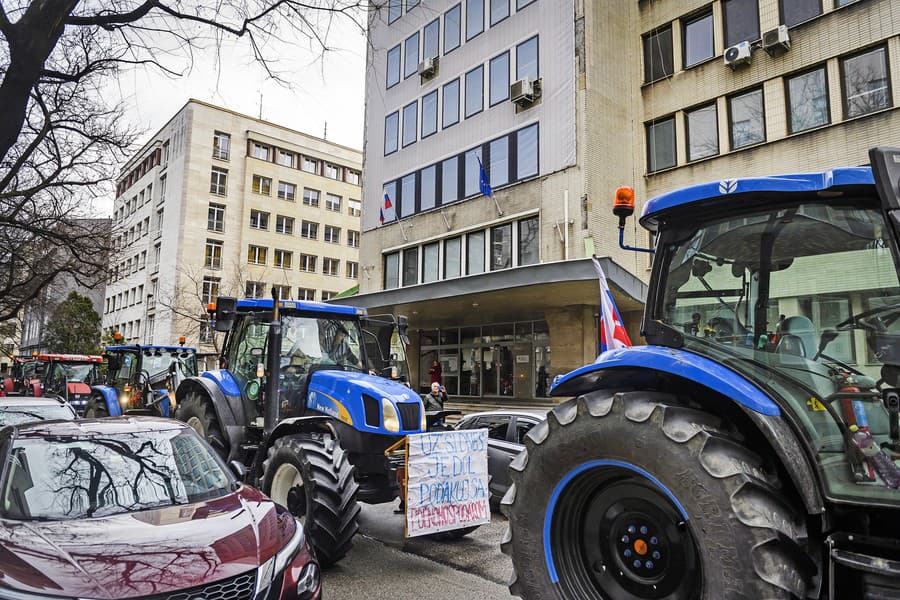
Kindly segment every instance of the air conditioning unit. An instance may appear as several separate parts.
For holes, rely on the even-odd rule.
[[[787,26],[782,24],[775,29],[765,32],[762,36],[762,48],[771,56],[777,56],[783,54],[789,50],[791,45],[789,32]]]
[[[740,67],[745,65],[749,65],[751,61],[752,50],[749,42],[743,41],[725,50],[724,57],[724,63],[732,69],[735,70]]]
[[[525,107],[532,105],[541,95],[541,79],[533,80],[530,78],[523,78],[512,83],[510,87],[510,100],[514,103],[520,106]]]
[[[419,62],[417,71],[420,77],[425,80],[430,79],[436,75],[439,62],[439,57],[431,57]]]

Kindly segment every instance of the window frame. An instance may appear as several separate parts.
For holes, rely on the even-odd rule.
[[[468,42],[474,39],[480,35],[485,31],[485,0],[465,0],[466,7],[465,14],[465,41]],[[473,2],[480,2],[481,10],[481,25],[479,30],[472,35],[469,35],[469,26],[470,4]]]
[[[418,65],[420,57],[420,32],[417,30],[405,39],[403,43],[403,60],[402,79],[405,80],[417,74],[418,70]],[[416,59],[414,63],[414,67],[410,72],[409,67],[409,52],[410,42],[415,38],[415,47]]]
[[[792,135],[815,130],[829,125],[833,122],[831,114],[831,102],[830,85],[827,66],[827,63],[823,62],[811,67],[791,74],[787,74],[783,76],[785,106],[786,123],[788,135]],[[794,130],[792,123],[790,84],[794,79],[811,74],[820,70],[824,76],[824,88],[826,122],[798,130]]]
[[[294,202],[296,201],[296,195],[297,185],[293,183],[280,180],[278,182],[276,196],[279,199]],[[291,197],[288,197],[287,190],[286,188],[282,196],[282,186],[288,187],[292,188]]]
[[[845,121],[871,115],[893,107],[891,68],[888,43],[882,42],[840,57],[838,60],[841,88],[842,117]],[[886,81],[885,93],[887,98],[885,106],[850,116],[849,112],[850,108],[845,65],[847,61],[880,51],[882,51]]]
[[[252,174],[251,187],[252,193],[267,196],[271,196],[271,192],[273,179],[267,176],[255,174]],[[263,185],[268,182],[267,190],[263,191],[265,186]],[[257,188],[257,179],[259,180],[258,190]]]
[[[325,223],[323,231],[323,243],[340,244],[341,242],[341,227],[336,226]]]
[[[251,209],[250,211],[249,228],[267,232],[268,229],[270,213],[269,212],[257,209]],[[254,216],[257,217],[256,221],[258,222],[254,226]]]
[[[688,70],[694,68],[716,58],[715,43],[715,20],[711,5],[699,11],[693,13],[680,19],[681,24],[682,48],[682,70]],[[708,18],[710,19],[709,42],[711,52],[710,55],[689,64],[687,55],[688,51],[688,27]]]
[[[438,90],[436,87],[435,89],[421,97],[421,104],[420,135],[420,139],[426,139],[426,138],[436,134],[438,130],[438,117],[439,111]],[[434,125],[433,130],[428,133],[425,132],[425,99],[434,96]]]
[[[460,98],[462,85],[460,77],[456,77],[456,78],[442,85],[441,102],[441,130],[445,130],[459,123],[461,112],[460,113],[461,103]],[[445,117],[447,104],[446,103],[446,93],[447,87],[453,85],[454,83],[456,87],[456,111],[455,120],[447,125]]]
[[[718,104],[716,100],[691,107],[683,111],[684,117],[685,147],[686,155],[686,163],[691,163],[721,155],[721,140],[719,139],[718,124]],[[710,108],[714,108],[716,120],[714,129],[716,136],[716,152],[695,158],[691,158],[691,146],[690,119],[691,115]]]
[[[754,86],[726,96],[726,106],[729,136],[729,147],[731,151],[741,150],[766,143],[767,139],[765,101],[765,92],[763,86]],[[733,107],[732,103],[736,99],[746,96],[759,91],[761,101],[762,133],[762,140],[738,146],[735,143],[734,132]]]
[[[540,43],[539,34],[536,34],[520,42],[515,45],[516,54],[515,58],[516,62],[516,81],[523,79],[523,76],[520,71],[521,63],[519,57],[520,48],[533,41],[535,42],[535,58],[536,66],[535,73],[536,77],[532,78],[536,81],[541,78],[540,57]]]
[[[779,22],[786,25],[787,27],[791,28],[808,22],[823,15],[824,13],[824,8],[822,0],[814,0],[818,6],[818,13],[815,15],[804,20],[793,23],[788,23],[785,14],[785,0],[779,0]],[[835,1],[835,8],[837,8],[837,4]]]
[[[402,43],[399,43],[386,52],[386,66],[385,79],[386,89],[390,89],[399,84],[403,79],[402,72],[403,74],[403,58]],[[395,51],[397,52],[396,81],[391,82],[391,71],[390,67],[391,61],[391,53]]]
[[[322,274],[326,276],[339,277],[340,275],[340,259],[332,257],[323,257],[322,266]],[[330,269],[329,266],[333,266],[333,269]]]
[[[260,265],[264,266],[267,261],[267,253],[268,247],[261,246],[254,244],[248,244],[248,251],[247,260],[248,264]],[[251,253],[255,256],[255,260],[251,260]]]
[[[670,22],[664,26],[649,31],[642,35],[642,48],[643,84],[646,85],[667,79],[674,75],[674,52],[675,54],[674,42],[673,23]],[[647,44],[653,44],[653,39],[658,37],[668,32],[669,41],[668,56],[671,62],[671,72],[667,73],[664,64],[660,76],[653,77],[652,68],[647,60],[648,51]],[[655,50],[659,48],[658,42],[655,48],[651,47],[649,53],[652,55]]]
[[[501,23],[510,17],[512,13],[512,10],[510,0],[488,0],[488,18],[489,28],[493,27]],[[506,7],[506,14],[498,20],[494,20],[494,2],[504,2]]]
[[[210,190],[210,194],[223,197],[227,197],[228,169],[213,166],[211,169]],[[217,176],[217,181],[213,184],[213,176]]]
[[[295,221],[297,220],[292,216],[276,214],[275,227],[274,231],[279,234],[286,235],[293,235]],[[290,231],[286,231],[288,223]],[[279,219],[283,222],[279,226]]]
[[[303,239],[314,240],[318,241],[318,228],[319,224],[318,222],[301,219],[301,223],[300,236]],[[308,233],[304,233],[304,229],[306,229]]]
[[[292,269],[292,263],[293,251],[276,248],[273,251],[273,267],[288,270]],[[279,262],[279,254],[281,259]]]
[[[402,6],[402,0],[387,0],[387,21],[389,25],[397,21],[401,17],[403,13]],[[392,16],[392,9],[396,7],[396,16]]]
[[[722,12],[722,27],[725,49],[744,41],[752,43],[760,40],[762,34],[760,20],[759,0],[722,0],[721,10]],[[729,41],[728,20],[728,6],[729,2],[741,2],[755,2],[756,30],[756,37],[749,39],[738,39],[733,41]]]
[[[207,230],[218,233],[224,233],[225,215],[226,205],[210,202],[208,205],[208,219]],[[211,217],[214,211],[217,217],[214,221]],[[215,224],[219,227],[211,227],[210,224]]]
[[[385,116],[384,130],[385,134],[383,148],[384,156],[388,156],[398,151],[401,147],[400,120],[400,110],[396,110]],[[394,136],[395,142],[392,150],[389,151],[387,144],[388,139],[387,135],[388,129],[388,120],[392,117],[396,117],[396,127],[394,127]]]
[[[423,61],[429,59],[439,58],[441,51],[441,21],[440,16],[438,16],[424,26],[422,30],[422,43],[421,52]],[[434,26],[437,28],[436,53],[432,56],[427,55],[428,29]]]
[[[343,204],[343,196],[326,192],[325,209],[334,212],[341,212]],[[331,198],[336,198],[337,202],[332,201]],[[329,206],[330,203],[333,206]]]
[[[673,168],[678,167],[677,144],[677,124],[675,121],[676,116],[673,114],[646,122],[645,123],[645,137],[647,174],[651,174],[661,172]],[[651,129],[667,122],[672,122],[672,143],[671,147],[674,160],[673,164],[653,169],[652,150],[650,140],[650,135]]]
[[[230,133],[225,132],[218,130],[214,130],[213,141],[213,148],[212,157],[217,160],[228,161],[230,160],[231,141],[231,137]],[[226,140],[224,152],[222,150],[221,145],[219,142],[220,138]]]
[[[303,190],[302,204],[313,208],[317,208],[320,206],[321,196],[321,191],[313,188],[304,187]],[[307,191],[315,193],[315,201],[307,202]]]
[[[419,119],[418,98],[417,98],[404,106],[402,110],[403,115],[402,120],[400,147],[405,148],[416,143],[418,139],[418,121]],[[415,122],[410,129],[414,132],[414,140],[407,142],[406,140],[407,126],[407,110],[411,107],[415,107]]]
[[[459,48],[462,44],[462,31],[463,27],[462,16],[462,2],[459,2],[443,13],[443,22],[444,20],[443,31],[442,49],[444,56]],[[455,10],[458,14],[457,19],[456,37],[455,46],[448,49],[447,44],[447,15]]]
[[[300,253],[299,270],[303,272],[312,273],[317,273],[317,255],[314,255],[306,253]],[[311,268],[308,268],[310,264],[311,264]]]
[[[506,50],[488,60],[488,94],[489,108],[508,101],[510,97],[511,62],[510,50]],[[495,62],[503,58],[506,60],[506,75],[505,96],[494,101],[493,94],[494,72],[494,66]]]
[[[484,64],[479,64],[479,65],[470,70],[465,73],[465,106],[463,112],[465,120],[471,118],[479,114],[484,111]],[[480,106],[477,111],[470,113],[468,109],[469,87],[469,75],[477,71],[479,71],[481,75],[480,80],[481,91],[480,92]]]

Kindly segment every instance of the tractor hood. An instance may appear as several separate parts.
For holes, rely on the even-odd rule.
[[[408,387],[395,381],[359,372],[334,370],[318,370],[313,373],[307,392],[307,408],[333,417],[360,430],[393,434],[422,432],[421,416],[424,409],[420,397]],[[391,405],[399,418],[401,432],[385,430],[383,425],[384,421],[385,401]]]

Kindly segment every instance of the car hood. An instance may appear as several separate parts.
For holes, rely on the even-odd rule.
[[[251,571],[270,558],[292,537],[296,526],[293,517],[254,489],[244,486],[236,492],[214,500],[114,516],[68,521],[29,522],[0,520],[0,597],[4,586],[27,592],[70,597],[109,599],[161,594],[202,585]]]

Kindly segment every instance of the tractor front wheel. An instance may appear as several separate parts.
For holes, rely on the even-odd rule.
[[[85,418],[90,419],[96,419],[108,417],[109,413],[104,398],[99,395],[92,396],[85,409]]]
[[[284,506],[301,520],[322,566],[330,566],[345,556],[352,546],[352,539],[358,529],[359,506],[356,499],[358,485],[354,479],[354,471],[345,452],[333,436],[326,434],[297,434],[278,438],[268,450],[268,457],[264,462],[263,491],[276,502]]]
[[[649,392],[611,393],[597,391],[560,405],[526,436],[526,450],[510,464],[513,483],[502,502],[510,527],[501,548],[511,556],[515,573],[509,591],[524,598],[680,600],[784,599],[805,597],[816,567],[805,551],[807,533],[804,518],[769,463],[714,414],[680,404],[673,395]]]
[[[213,447],[218,454],[224,458],[228,456],[228,450],[211,401],[197,392],[188,393],[183,400],[178,403],[174,417],[190,426]]]

